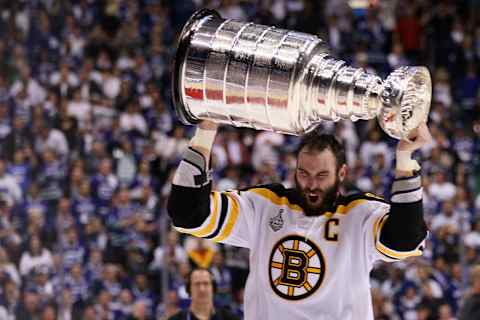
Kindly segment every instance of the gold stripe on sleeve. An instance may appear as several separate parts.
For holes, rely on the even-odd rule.
[[[375,246],[378,251],[392,258],[399,259],[404,259],[410,257],[418,256],[422,255],[422,251],[417,248],[417,249],[410,251],[405,252],[401,252],[390,249],[381,243],[379,238],[382,230],[382,228],[389,216],[385,214],[383,217],[378,218],[374,225],[374,229],[375,235],[374,233]]]
[[[223,229],[220,234],[212,239],[213,241],[218,242],[219,242],[225,239],[229,236],[232,231],[237,219],[239,211],[239,204],[237,198],[231,194],[227,192],[223,193],[227,196],[229,205],[229,212],[227,221],[222,228],[224,228]]]
[[[197,237],[205,237],[211,234],[215,227],[216,226],[219,214],[219,193],[217,192],[212,192],[211,195],[211,199],[213,199],[213,211],[209,217],[210,219],[209,223],[205,226],[199,230],[192,231],[192,229],[182,228],[175,228],[177,231],[193,235]]]
[[[392,250],[388,248],[379,242],[377,242],[376,247],[378,251],[391,257],[398,259],[404,259],[410,257],[418,256],[422,255],[422,251],[418,249],[413,250],[408,252],[400,252]]]

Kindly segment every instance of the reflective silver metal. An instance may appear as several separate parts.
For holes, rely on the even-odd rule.
[[[175,106],[180,119],[186,124],[194,124],[203,119],[208,119],[219,123],[289,134],[300,135],[310,130],[323,121],[353,120],[377,118],[384,132],[397,139],[406,139],[410,131],[426,120],[429,112],[431,96],[431,81],[429,71],[424,67],[402,67],[394,71],[383,82],[378,76],[366,73],[363,69],[350,67],[345,62],[330,55],[324,42],[316,36],[257,24],[222,19],[215,11],[204,9],[194,14],[186,24],[180,37],[174,68],[173,91]]]

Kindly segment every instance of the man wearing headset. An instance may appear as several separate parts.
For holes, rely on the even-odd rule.
[[[187,281],[187,291],[191,298],[191,304],[188,310],[182,310],[168,319],[171,320],[239,320],[240,318],[231,313],[231,312],[224,308],[215,308],[214,303],[214,295],[216,290],[216,286],[211,273],[206,269],[200,268],[198,269],[194,269],[189,275]]]

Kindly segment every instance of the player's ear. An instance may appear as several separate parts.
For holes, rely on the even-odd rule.
[[[347,175],[347,166],[346,164],[342,164],[339,170],[338,171],[338,177],[340,182],[343,182]]]

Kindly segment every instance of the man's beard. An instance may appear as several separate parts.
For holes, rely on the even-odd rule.
[[[328,211],[333,211],[334,207],[339,191],[340,187],[340,182],[337,176],[335,183],[330,187],[325,190],[321,190],[320,194],[324,197],[319,204],[313,206],[309,203],[308,198],[308,193],[312,192],[319,193],[320,189],[310,190],[306,189],[302,189],[295,174],[296,189],[300,197],[302,203],[302,207],[306,216],[319,216],[323,214]]]

